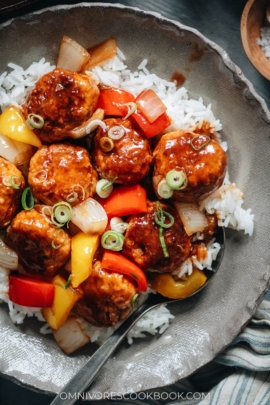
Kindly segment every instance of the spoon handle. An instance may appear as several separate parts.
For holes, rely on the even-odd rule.
[[[153,308],[153,306],[150,307],[148,303],[143,303],[136,311],[131,314],[109,338],[100,346],[85,364],[67,384],[51,403],[51,405],[63,405],[63,398],[65,398],[65,405],[71,405],[75,403],[80,395],[77,394],[82,394],[89,386],[93,381],[99,371],[118,346],[122,341],[128,332],[135,323],[144,313]]]

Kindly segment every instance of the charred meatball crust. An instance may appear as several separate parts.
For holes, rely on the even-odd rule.
[[[25,181],[22,172],[12,163],[1,157],[0,158],[0,229],[4,228],[9,225],[11,221],[16,214],[19,208],[22,192],[25,186]],[[19,188],[14,188],[11,183],[13,183]]]
[[[47,276],[53,276],[66,262],[70,258],[71,244],[71,239],[68,233],[63,229],[60,230],[53,226],[47,218],[35,208],[28,211],[24,210],[17,214],[11,223],[7,230],[5,241],[7,245],[16,251],[19,256],[19,261],[23,267],[28,273]],[[53,248],[52,241],[58,249]]]
[[[132,281],[127,276],[106,270],[101,268],[101,261],[96,261],[93,267],[90,277],[81,285],[83,290],[84,297],[76,303],[74,308],[74,312],[90,322],[102,326],[109,326],[114,325],[119,321],[125,319],[128,314],[132,309],[131,300],[136,293],[136,289]]]
[[[64,144],[53,144],[49,146],[42,146],[31,159],[29,168],[28,181],[34,195],[37,199],[48,205],[53,205],[58,202],[63,201],[68,201],[73,206],[94,195],[97,181],[97,174],[92,166],[88,152],[84,148],[66,143]],[[71,197],[74,195],[74,191],[78,196],[74,202]]]
[[[104,130],[100,127],[95,138],[95,147],[93,155],[95,167],[101,177],[110,180],[115,179],[115,183],[122,184],[135,184],[141,181],[148,173],[152,159],[149,141],[136,131],[133,128],[130,120],[124,120],[115,118],[105,119],[104,121],[108,129]],[[104,137],[108,137],[108,130],[114,126],[119,126],[125,129],[125,135],[120,140],[113,140],[114,146],[111,152],[103,152],[100,147],[100,139]]]
[[[176,210],[169,205],[161,204],[162,209],[170,213],[174,218],[174,223],[170,228],[164,229],[163,234],[166,246],[169,254],[169,258],[164,257],[164,253],[161,244],[159,234],[159,225],[157,225],[154,218],[157,207],[156,202],[148,202],[147,212],[130,216],[129,225],[125,235],[124,243],[122,253],[145,271],[152,269],[162,272],[171,272],[178,268],[189,256],[191,245],[190,239],[185,231],[181,220]]]
[[[23,107],[24,113],[26,117],[31,113],[41,116],[44,120],[44,126],[40,129],[35,129],[34,132],[45,142],[51,142],[60,141],[71,136],[71,131],[89,119],[95,110],[97,105],[99,94],[99,90],[95,82],[89,76],[79,73],[67,71],[63,69],[56,69],[44,75],[39,79],[34,88],[29,94]]]
[[[154,170],[153,185],[157,195],[159,197],[157,190],[159,182],[165,178],[167,173],[171,170],[182,170],[186,173],[188,181],[186,189],[174,191],[172,198],[179,201],[194,202],[205,197],[222,185],[226,173],[227,165],[226,153],[215,139],[210,139],[208,144],[209,136],[178,130],[163,135],[154,150],[153,155]],[[195,150],[192,144],[199,149]]]

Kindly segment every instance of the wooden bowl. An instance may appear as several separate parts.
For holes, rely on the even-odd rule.
[[[261,28],[266,25],[266,9],[269,4],[269,0],[248,0],[242,14],[240,28],[241,32],[241,36],[243,47],[247,56],[256,69],[266,78],[270,81],[270,61],[266,57],[264,52],[260,46],[257,42],[257,39],[260,38],[261,33],[260,32]]]

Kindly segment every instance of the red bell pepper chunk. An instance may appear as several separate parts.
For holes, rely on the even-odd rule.
[[[141,129],[146,137],[150,138],[156,135],[166,129],[171,123],[171,121],[169,117],[166,113],[166,112],[161,115],[152,123],[149,122],[139,110],[136,110],[131,116],[133,119]]]
[[[135,102],[135,97],[130,93],[124,90],[117,88],[112,87],[108,87],[101,90],[100,93],[97,108],[103,109],[105,115],[116,116],[125,116],[128,111],[128,107],[123,104],[131,102]]]
[[[101,199],[100,202],[105,210],[109,218],[116,217],[126,216],[131,214],[135,214],[147,211],[147,207],[146,190],[138,184],[137,185],[127,186],[119,186],[115,187],[109,197],[105,199]]]
[[[16,275],[17,276],[9,275],[9,297],[11,301],[19,305],[30,307],[38,307],[40,308],[51,307],[53,303],[55,286],[53,284],[37,279],[32,278],[28,276]]]
[[[152,123],[160,116],[164,113],[166,112],[167,108],[165,105],[156,93],[151,89],[148,89],[143,91],[137,96],[136,101],[137,108],[141,111],[147,120],[148,122]]]
[[[101,267],[105,269],[129,276],[136,281],[137,285],[137,289],[139,292],[143,292],[147,290],[148,282],[145,274],[139,267],[124,256],[119,253],[106,250],[102,258]]]

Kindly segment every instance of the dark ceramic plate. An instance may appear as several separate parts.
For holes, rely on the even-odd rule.
[[[32,4],[38,1],[39,0],[1,0],[0,3],[0,13],[10,12],[11,11],[15,11],[21,8]]]
[[[187,376],[211,360],[230,343],[253,315],[268,286],[269,280],[269,237],[270,221],[269,214],[270,142],[270,115],[263,100],[255,92],[253,87],[229,58],[226,52],[195,30],[164,18],[160,15],[122,6],[97,3],[84,3],[76,6],[61,6],[24,16],[0,27],[0,72],[6,70],[7,63],[11,61],[26,67],[33,61],[39,61],[43,56],[54,63],[62,35],[68,35],[87,48],[112,36],[116,38],[118,44],[127,56],[127,64],[134,70],[145,57],[149,60],[148,67],[162,77],[169,79],[175,71],[185,72],[186,80],[185,85],[194,99],[202,96],[206,104],[211,103],[215,115],[223,124],[222,138],[230,144],[228,153],[230,177],[244,192],[245,208],[251,207],[255,217],[255,230],[252,238],[240,232],[227,230],[226,252],[218,273],[206,289],[184,301],[169,306],[176,319],[162,336],[156,336],[137,341],[130,347],[125,343],[108,362],[91,388],[92,393],[109,392],[126,393],[163,386]],[[0,305],[0,340],[1,372],[33,388],[55,393],[59,391],[84,363],[94,349],[94,345],[89,345],[71,356],[64,355],[51,336],[39,335],[40,322],[29,319],[21,326],[14,326],[10,320],[6,306]],[[195,49],[197,57],[192,58]]]

